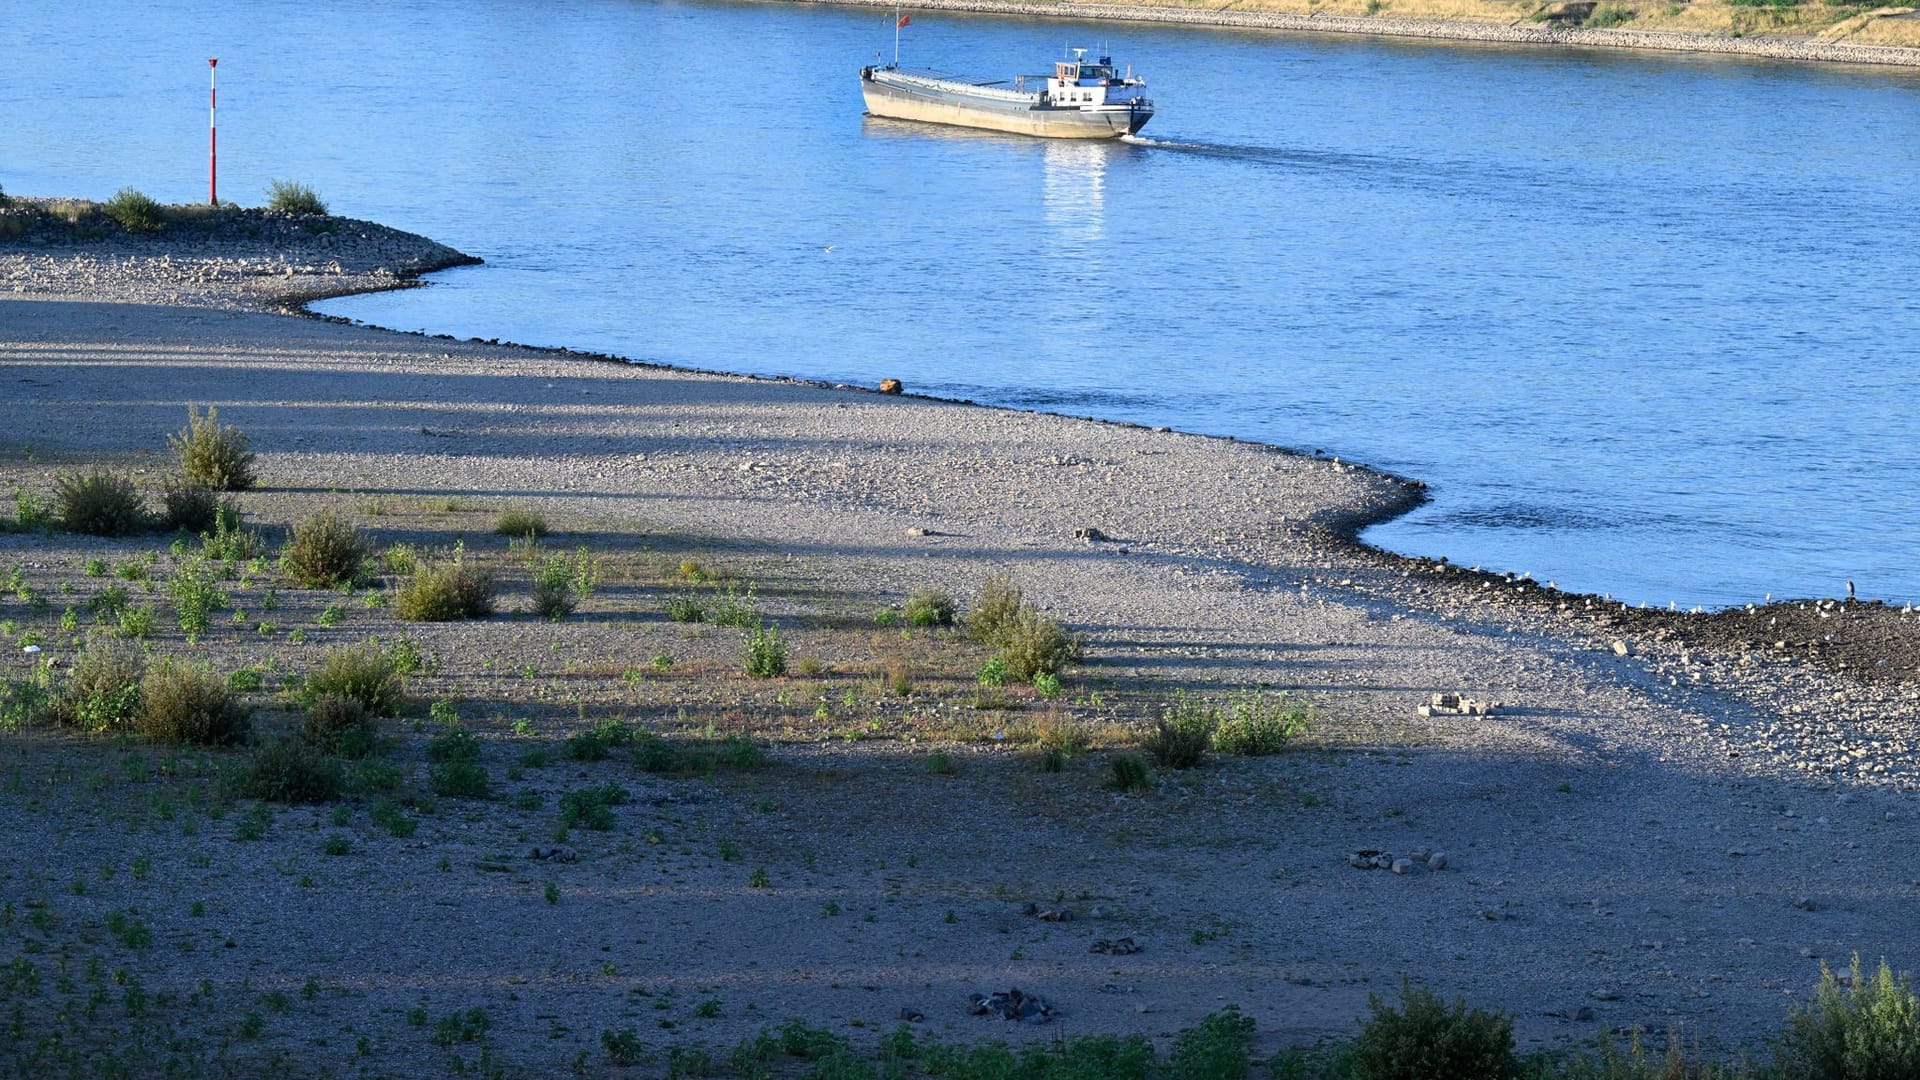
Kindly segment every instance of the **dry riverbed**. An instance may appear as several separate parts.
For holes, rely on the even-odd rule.
[[[1421,497],[1417,485],[1349,465],[1239,442],[843,389],[661,370],[547,351],[397,334],[275,312],[282,299],[395,284],[450,257],[436,244],[350,225],[253,248],[215,236],[197,249],[113,233],[85,242],[0,240],[0,462],[8,484],[44,493],[61,472],[100,463],[158,485],[191,402],[250,434],[264,481],[237,501],[272,552],[286,526],[324,508],[349,517],[379,548],[463,549],[501,581],[501,613],[473,623],[405,624],[392,614],[393,573],[348,592],[296,589],[269,560],[235,566],[212,630],[191,646],[173,624],[164,582],[182,557],[160,536],[111,541],[38,531],[0,536],[1,679],[69,659],[93,622],[87,601],[118,585],[158,614],[149,647],[259,674],[254,725],[267,734],[299,723],[289,691],[335,645],[409,640],[426,659],[384,749],[341,803],[299,808],[220,798],[220,775],[245,757],[29,729],[0,733],[0,963],[20,1032],[0,1053],[16,1069],[107,1052],[195,1058],[212,1071],[439,1076],[485,1063],[511,1075],[654,1075],[698,1047],[725,1049],[794,1017],[865,1046],[900,1023],[947,1042],[1136,1032],[1160,1041],[1231,1003],[1257,1021],[1257,1050],[1351,1034],[1369,999],[1411,980],[1515,1016],[1523,1040],[1543,1047],[1679,1026],[1710,1048],[1753,1047],[1850,954],[1919,967],[1915,622],[1902,611],[1830,600],[1701,617],[1648,612],[1353,546],[1355,525]],[[995,567],[1087,641],[1056,697],[977,684],[990,652],[951,629],[908,629],[876,613],[927,587],[967,600]],[[1174,692],[1281,691],[1314,707],[1312,729],[1284,753],[1154,771],[1149,791],[1117,793],[1107,781]],[[573,615],[552,623],[528,615],[532,553],[492,531],[499,513],[537,510],[555,527],[542,551],[592,553],[601,584]],[[566,741],[614,720],[692,754],[752,738],[766,760],[650,771],[626,753],[576,761]],[[669,602],[741,603],[747,590],[788,642],[788,676],[747,678],[737,629],[671,621]],[[479,736],[491,798],[432,795],[430,748],[452,722]],[[563,796],[609,782],[626,790],[610,829],[559,828]],[[1045,1026],[970,1015],[967,996],[1019,987],[1058,1011]],[[1356,869],[1358,851],[1445,853],[1444,868]],[[1420,715],[1435,692],[1499,703],[1492,715]],[[647,1057],[617,1066],[602,1036],[631,1030]]]

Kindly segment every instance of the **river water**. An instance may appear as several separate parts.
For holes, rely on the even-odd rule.
[[[1138,144],[1056,143],[863,118],[855,69],[891,49],[891,12],[640,0],[206,0],[192,4],[14,0],[0,44],[0,183],[11,193],[104,196],[129,182],[169,202],[204,198],[206,56],[220,56],[222,195],[258,203],[270,177],[307,181],[340,212],[424,233],[488,260],[417,291],[328,302],[322,309],[385,326],[589,349],[674,365],[872,384],[896,376],[917,392],[1224,434],[1333,454],[1429,481],[1432,503],[1367,535],[1374,543],[1646,603],[1717,606],[1799,594],[1920,598],[1920,253],[1912,223],[1920,176],[1920,72],[1671,55],[1578,52],[914,13],[902,60],[995,79],[1041,70],[1068,45],[1102,46],[1146,76],[1160,111]]]

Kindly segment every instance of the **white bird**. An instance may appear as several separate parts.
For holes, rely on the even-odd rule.
[[[823,248],[823,253],[831,253],[834,249],[834,245],[828,245]]]

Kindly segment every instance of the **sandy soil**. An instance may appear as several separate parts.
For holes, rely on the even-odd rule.
[[[1122,797],[1103,788],[1104,752],[1042,774],[1007,731],[1045,711],[958,721],[938,696],[891,707],[876,739],[789,736],[766,771],[667,781],[616,762],[529,769],[511,787],[544,799],[538,812],[447,801],[412,840],[384,838],[353,810],[353,855],[321,857],[330,810],[281,810],[264,842],[230,843],[231,822],[202,817],[190,835],[111,749],[47,734],[5,735],[0,897],[96,944],[109,913],[137,906],[157,940],[134,960],[150,989],[213,986],[197,1024],[229,1034],[265,992],[318,986],[239,1049],[343,1069],[440,1070],[449,1060],[405,1014],[485,1007],[492,1055],[538,1072],[599,1051],[601,1031],[633,1026],[649,1044],[727,1044],[794,1015],[862,1040],[914,1009],[940,1037],[1034,1039],[1105,1030],[1163,1037],[1231,1001],[1258,1019],[1261,1047],[1351,1032],[1369,997],[1410,979],[1512,1014],[1534,1045],[1679,1025],[1711,1046],[1752,1046],[1850,953],[1918,967],[1914,618],[1872,605],[1816,601],[1701,619],[1635,611],[1502,578],[1362,550],[1346,539],[1358,523],[1419,498],[1418,485],[1338,462],[1227,440],[809,385],[681,373],[530,349],[412,336],[272,313],[271,279],[116,240],[81,249],[0,249],[0,426],[8,477],[32,485],[79,460],[145,468],[190,403],[211,404],[252,435],[267,483],[242,505],[269,526],[337,505],[382,537],[489,539],[434,505],[537,506],[588,543],[727,561],[768,586],[768,609],[806,649],[811,629],[931,583],[965,597],[991,566],[1012,568],[1033,598],[1086,636],[1089,655],[1055,712],[1124,732],[1162,689],[1285,688],[1316,703],[1322,719],[1303,750],[1159,774],[1154,792]],[[659,616],[657,589],[613,589],[562,624],[507,618],[418,629],[444,665],[420,690],[458,698],[504,769],[530,738],[557,738],[618,711],[622,670],[671,649],[694,674],[653,683],[623,714],[661,723],[679,707],[752,728],[754,715],[830,707],[840,728],[868,721],[863,656],[827,657],[826,675],[770,688],[723,673],[732,639],[691,637]],[[615,778],[639,796],[612,833],[573,832],[577,863],[536,862],[559,792]],[[139,545],[13,535],[0,553],[50,592],[93,552],[115,560]],[[216,654],[310,665],[320,645],[398,629],[385,612],[359,612],[301,643],[222,637]],[[1053,1026],[1010,1025],[966,1014],[966,994],[1015,986],[1059,1007]],[[300,292],[395,281],[391,253],[358,261],[347,245]],[[1348,866],[1355,849],[1445,850],[1447,867],[1402,875]],[[1416,710],[1438,691],[1500,701],[1494,716],[1425,718]],[[1128,935],[1144,947],[1136,956],[1097,955],[1091,943]],[[925,767],[931,745],[953,755],[952,775]],[[0,936],[0,961],[37,938]]]

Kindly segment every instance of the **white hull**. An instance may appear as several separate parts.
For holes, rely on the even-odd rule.
[[[868,112],[873,116],[954,125],[1048,138],[1109,139],[1137,132],[1153,114],[1151,103],[1049,104],[1038,94],[978,87],[968,83],[898,73],[881,68],[863,71],[862,92]]]

